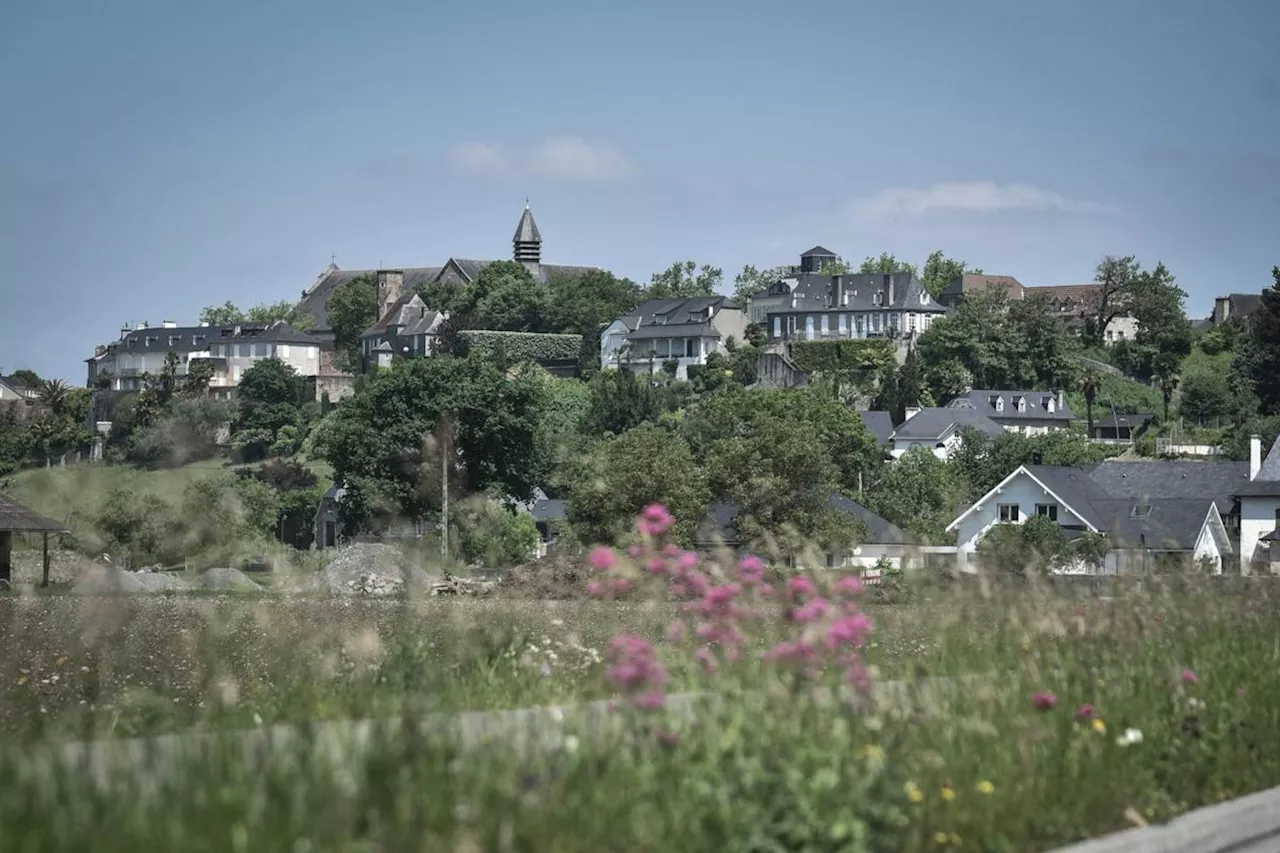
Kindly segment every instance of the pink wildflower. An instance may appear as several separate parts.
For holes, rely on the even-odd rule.
[[[619,578],[613,582],[613,591],[617,594],[625,594],[631,587],[630,581],[624,578]]]
[[[821,620],[830,609],[830,605],[824,598],[816,597],[793,610],[791,616],[793,621],[805,623],[812,623]]]
[[[696,658],[706,671],[710,674],[714,674],[718,666],[714,655],[710,649],[706,647],[700,647],[695,654]]]
[[[676,619],[668,625],[667,634],[668,641],[673,644],[678,644],[682,642],[685,636],[686,630],[685,623]]]
[[[859,693],[865,695],[870,692],[870,674],[865,665],[861,661],[855,660],[850,662],[845,671],[845,681]]]
[[[748,555],[741,558],[738,563],[738,571],[740,580],[744,583],[750,585],[762,583],[765,573],[765,565],[761,559],[754,555]]]
[[[1192,670],[1188,669],[1183,671],[1180,676],[1181,682],[1185,684],[1197,684],[1199,681],[1198,675]]]
[[[1038,710],[1043,711],[1049,711],[1056,707],[1058,703],[1058,699],[1053,693],[1046,691],[1040,691],[1033,694],[1032,699],[1033,706]]]
[[[788,591],[791,596],[796,597],[810,596],[815,595],[817,591],[815,586],[811,579],[805,576],[798,576],[790,579],[788,583]]]
[[[865,614],[859,613],[854,615],[841,617],[832,624],[827,633],[827,643],[829,648],[834,649],[843,645],[858,647],[864,644],[867,637],[871,631],[871,621]]]
[[[650,559],[647,566],[649,572],[653,574],[662,574],[666,569],[666,563],[662,557],[655,556]]]
[[[592,581],[587,584],[586,589],[588,595],[594,598],[602,597],[603,591],[602,584],[597,581]]]
[[[846,575],[839,580],[835,586],[835,589],[838,594],[850,596],[858,596],[863,590],[863,585],[858,577],[851,575]]]
[[[1084,703],[1078,707],[1075,716],[1078,721],[1086,722],[1094,718],[1097,713],[1093,705],[1089,703]]]
[[[638,559],[643,555],[645,550],[643,545],[637,543],[630,546],[628,550],[630,556],[634,559]]]
[[[642,532],[654,537],[661,536],[674,525],[675,521],[664,505],[654,503],[644,509],[638,522]]]
[[[698,556],[695,552],[687,551],[680,554],[677,559],[677,566],[680,571],[685,572],[690,571],[697,567],[699,560]]]
[[[660,708],[666,700],[663,690],[668,680],[668,674],[657,659],[652,645],[646,639],[634,634],[623,634],[614,638],[608,646],[607,655],[611,665],[608,671],[608,677],[617,687],[634,694],[633,701],[639,708]]]
[[[811,661],[816,658],[816,651],[812,644],[804,640],[779,642],[775,647],[764,654],[763,659],[767,662],[784,662],[801,663]]]
[[[605,546],[598,546],[591,551],[589,557],[589,563],[594,570],[599,572],[611,570],[616,564],[617,560],[616,555],[612,548]]]
[[[663,547],[661,552],[664,557],[671,558],[677,557],[681,552],[678,546],[674,544],[668,544]]]

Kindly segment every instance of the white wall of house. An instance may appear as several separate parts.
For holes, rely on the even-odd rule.
[[[225,367],[220,366],[210,385],[214,387],[225,387],[238,385],[245,371],[258,362],[268,358],[276,358],[291,366],[302,376],[312,377],[320,374],[320,353],[318,345],[293,344],[280,344],[260,342],[219,342],[212,345],[209,354],[214,358],[225,358]]]
[[[1242,497],[1240,500],[1241,506],[1240,537],[1240,570],[1243,575],[1250,574],[1253,557],[1260,539],[1277,528],[1277,510],[1280,510],[1280,498],[1272,497]]]
[[[1113,318],[1107,325],[1104,331],[1104,340],[1108,343],[1115,343],[1121,341],[1132,341],[1136,336],[1138,326],[1136,318],[1126,316]]]
[[[1213,563],[1212,574],[1222,574],[1224,558],[1213,531],[1211,523],[1205,523],[1202,528],[1194,548],[1192,558],[1198,565],[1201,560],[1210,559]],[[1225,527],[1221,533],[1225,538]]]
[[[0,401],[15,401],[24,399],[22,396],[15,392],[3,383],[0,383]]]
[[[918,447],[927,449],[940,459],[946,461],[962,441],[962,437],[958,431],[950,434],[940,441],[933,438],[922,439],[904,438],[892,438],[890,454],[895,461],[900,458],[913,448]]]
[[[983,535],[995,525],[1001,523],[1022,523],[1039,512],[1039,507],[1053,507],[1060,526],[1085,527],[1085,522],[1051,496],[1033,479],[1025,473],[1020,473],[1002,487],[1000,493],[987,496],[955,527],[957,538],[957,565],[961,571],[975,571],[969,561]]]
[[[892,544],[865,544],[853,547],[849,552],[829,555],[829,569],[855,569],[864,570],[874,568],[881,559],[885,559],[894,568],[903,569],[909,560],[909,546]]]
[[[744,344],[749,317],[741,308],[721,308],[712,317],[710,322],[712,326],[720,335],[720,343],[721,347],[730,337],[738,344]]]
[[[625,324],[620,320],[614,320],[601,334],[601,350],[600,363],[601,369],[618,366],[619,355],[625,343],[625,338],[629,331]]]

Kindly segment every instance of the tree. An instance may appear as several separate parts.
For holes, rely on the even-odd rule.
[[[1117,452],[1117,448],[1091,443],[1085,435],[1076,430],[1057,430],[1031,437],[1010,432],[998,437],[992,437],[971,428],[964,428],[961,444],[951,456],[951,460],[967,489],[966,499],[975,502],[1021,465],[1083,466],[1099,462]]]
[[[1103,346],[1106,327],[1117,317],[1126,315],[1131,309],[1131,291],[1141,272],[1141,266],[1134,256],[1107,256],[1096,266],[1095,277],[1098,287],[1088,298],[1085,310],[1086,321],[1083,336],[1087,343],[1096,346]]]
[[[1164,422],[1168,420],[1170,407],[1173,395],[1179,384],[1180,374],[1181,356],[1170,352],[1158,352],[1153,360],[1152,365],[1153,373],[1161,392],[1163,409],[1162,413]]]
[[[883,517],[914,536],[931,543],[940,544],[946,539],[946,527],[956,515],[963,498],[963,483],[958,479],[955,467],[940,459],[928,449],[916,447],[910,450],[892,464],[885,466],[879,479],[869,492],[868,506]]]
[[[17,369],[12,374],[13,379],[21,383],[28,388],[39,389],[43,380],[36,372],[29,369]]]
[[[859,272],[865,274],[889,274],[899,272],[917,272],[917,267],[905,261],[900,261],[893,255],[884,251],[879,257],[867,256],[859,267]]]
[[[326,306],[330,325],[334,335],[335,356],[343,368],[350,372],[360,372],[363,365],[361,346],[361,335],[377,321],[377,278],[371,274],[362,274],[336,287]]]
[[[1094,420],[1093,413],[1095,400],[1101,385],[1101,379],[1096,370],[1087,370],[1080,378],[1080,390],[1086,402],[1087,428],[1087,435],[1092,437],[1094,433]]]
[[[549,330],[558,332],[580,334],[583,338],[582,366],[592,372],[599,367],[600,337],[603,328],[617,318],[633,311],[641,299],[641,288],[631,280],[617,277],[608,271],[590,270],[581,276],[552,278],[548,283],[550,307]]]
[[[234,425],[237,443],[246,461],[254,461],[267,455],[283,430],[289,427],[298,428],[302,422],[303,380],[292,366],[276,358],[258,360],[243,375],[238,387],[239,414]]]
[[[659,393],[647,379],[634,376],[624,370],[606,370],[594,377],[589,384],[590,402],[583,423],[584,430],[591,435],[620,434],[647,422],[656,424],[663,410]]]
[[[1201,368],[1187,372],[1181,379],[1178,406],[1178,412],[1180,417],[1202,425],[1212,421],[1217,421],[1229,418],[1234,414],[1237,407],[1237,400],[1230,383],[1224,381],[1218,372],[1211,368]]]
[[[210,305],[204,307],[199,315],[199,321],[214,327],[221,327],[232,326],[246,322],[246,318],[243,312],[231,302],[227,301],[222,306]]]
[[[1054,571],[1073,558],[1073,549],[1062,527],[1046,516],[1032,516],[1021,524],[999,523],[989,530],[978,543],[976,553],[981,566],[999,573],[1015,575],[1037,574]]]
[[[921,407],[926,404],[928,393],[925,387],[922,367],[918,350],[915,346],[910,346],[897,375],[897,387],[900,405],[904,409]],[[932,404],[932,400],[927,400],[928,404]]]
[[[538,425],[546,405],[545,381],[534,370],[520,370],[509,376],[486,358],[405,359],[373,375],[360,393],[345,401],[318,425],[312,437],[314,451],[333,465],[336,479],[355,491],[353,504],[362,510],[347,521],[367,522],[384,496],[396,511],[411,519],[421,519],[440,507],[438,484],[429,479],[439,472],[442,436],[453,460],[450,482],[456,490],[474,492],[492,490],[517,500],[526,500],[549,473],[537,448]]]
[[[734,286],[733,301],[745,311],[749,301],[772,286],[777,282],[790,274],[789,268],[785,266],[778,266],[759,270],[752,265],[744,265],[742,271],[735,277]]]
[[[1183,307],[1186,296],[1164,265],[1160,263],[1152,270],[1139,273],[1131,285],[1128,296],[1129,311],[1137,322],[1137,331],[1133,341],[1114,346],[1117,364],[1128,374],[1147,381],[1157,376],[1156,361],[1163,354],[1168,355],[1160,363],[1167,371],[1173,360],[1180,360],[1190,354],[1195,338]]]
[[[1272,269],[1273,284],[1262,292],[1260,306],[1249,318],[1247,331],[1242,340],[1233,365],[1234,370],[1251,386],[1259,401],[1263,414],[1280,415],[1280,265]]]
[[[583,541],[614,543],[627,532],[636,514],[649,504],[659,503],[667,507],[676,519],[674,534],[679,541],[690,542],[694,531],[705,513],[710,497],[703,468],[696,463],[688,445],[679,437],[662,428],[646,424],[599,442],[590,453],[569,461],[561,477],[568,499],[568,518]]]
[[[705,264],[699,265],[693,259],[682,262],[676,262],[664,271],[653,275],[646,296],[651,299],[660,299],[683,298],[714,295],[722,284],[723,274],[722,269]]]
[[[60,417],[65,413],[68,402],[69,386],[63,380],[57,379],[50,380],[40,380],[39,384],[35,386],[40,400],[47,406],[55,417]]]
[[[960,278],[967,273],[972,274],[981,274],[982,270],[974,268],[968,268],[964,260],[948,259],[941,250],[936,250],[928,256],[921,273],[921,280],[930,295],[937,299],[948,284]]]

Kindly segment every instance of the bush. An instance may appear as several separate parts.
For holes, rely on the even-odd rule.
[[[537,544],[538,534],[533,517],[527,513],[510,511],[492,501],[478,498],[464,504],[458,513],[455,523],[458,529],[463,556],[469,562],[478,562],[489,568],[509,567],[523,563],[530,559]]]
[[[465,356],[472,352],[486,356],[499,358],[512,363],[529,361],[574,360],[579,358],[582,345],[582,336],[570,334],[551,334],[470,330],[456,332],[456,355]]]

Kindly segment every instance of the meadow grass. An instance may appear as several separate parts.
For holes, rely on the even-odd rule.
[[[1044,584],[929,583],[908,585],[901,603],[863,603],[875,627],[858,652],[872,682],[986,672],[991,678],[954,689],[909,691],[894,701],[823,701],[809,687],[844,683],[848,661],[796,666],[760,655],[813,625],[793,617],[804,596],[770,604],[755,621],[738,616],[744,652],[734,663],[721,643],[709,668],[697,624],[717,622],[716,612],[650,596],[634,573],[634,585],[616,600],[542,601],[321,598],[127,598],[13,597],[0,601],[0,727],[0,850],[92,849],[275,850],[1041,850],[1280,783],[1280,687],[1275,680],[1280,601],[1264,579],[1241,591],[1205,578],[1154,579],[1112,589],[1110,598]],[[367,752],[329,768],[303,734],[298,746],[253,764],[234,746],[215,746],[168,774],[130,772],[105,792],[73,768],[51,772],[34,759],[36,741],[187,731],[230,731],[280,721],[421,717],[431,712],[578,701],[618,696],[626,731],[574,731],[559,750],[529,755],[500,742],[466,751],[444,732],[385,733]],[[646,637],[669,691],[713,691],[721,700],[690,719],[631,705],[657,678],[633,666],[621,676],[617,634]],[[673,618],[689,627],[684,639],[666,639]]]

